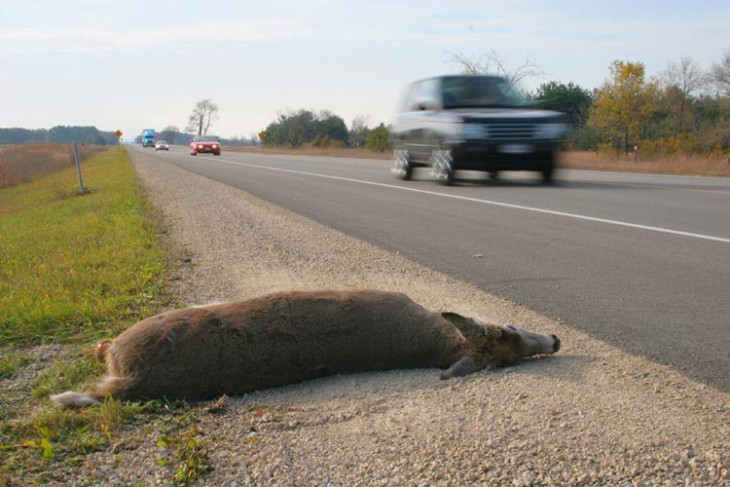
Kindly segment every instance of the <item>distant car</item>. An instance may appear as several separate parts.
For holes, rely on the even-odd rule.
[[[163,150],[168,151],[169,147],[168,143],[164,140],[159,140],[155,142],[155,149],[156,151]]]
[[[560,142],[569,130],[568,117],[562,113],[540,109],[523,101],[504,78],[496,76],[470,75],[452,75],[420,80],[409,85],[392,125],[390,137],[394,151],[391,171],[397,178],[410,179],[414,167],[429,167],[431,176],[445,184],[451,184],[457,170],[472,170],[488,172],[495,179],[500,171],[539,171],[545,184],[551,182],[556,164],[556,156]]]
[[[191,155],[196,155],[200,153],[211,153],[217,156],[220,156],[220,143],[218,137],[207,135],[198,135],[193,138],[190,144]]]

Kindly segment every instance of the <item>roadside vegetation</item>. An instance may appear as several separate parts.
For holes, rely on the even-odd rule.
[[[619,155],[594,151],[566,151],[561,154],[560,167],[567,169],[576,169],[605,171],[647,173],[702,176],[730,177],[730,156],[715,154],[674,154],[659,156]]]
[[[43,160],[46,166],[36,174],[51,173],[32,181],[0,189],[0,389],[0,485],[10,485],[12,479],[32,484],[54,479],[45,472],[54,462],[77,462],[82,455],[119,445],[117,432],[127,424],[141,424],[151,417],[157,417],[166,426],[159,434],[172,453],[157,464],[169,470],[173,483],[183,485],[208,470],[200,433],[192,427],[191,409],[185,404],[156,401],[127,403],[111,400],[99,407],[65,411],[49,404],[48,395],[70,389],[83,389],[104,372],[104,367],[91,358],[96,339],[113,337],[138,320],[172,304],[165,293],[166,257],[158,240],[159,230],[125,151],[109,149],[89,157],[82,165],[86,193],[79,194],[75,167],[70,166],[65,148],[29,146],[15,147],[16,161]]]
[[[28,144],[0,145],[0,189],[18,184],[25,183],[46,175],[69,168],[75,163],[71,144],[47,143],[32,143]],[[105,149],[102,145],[78,145],[79,157],[83,160]]]
[[[75,167],[70,167],[34,182],[3,189],[0,193],[0,287],[0,344],[38,344],[48,340],[54,341],[105,336],[120,331],[120,324],[158,307],[163,295],[164,256],[157,243],[156,230],[125,152],[110,149],[91,158],[83,164],[83,178],[89,193],[79,196]]]

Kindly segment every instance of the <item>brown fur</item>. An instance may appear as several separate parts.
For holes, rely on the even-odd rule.
[[[320,291],[276,293],[251,300],[168,311],[140,321],[113,340],[97,344],[96,357],[107,362],[109,377],[88,394],[68,392],[51,398],[62,405],[86,405],[110,396],[120,399],[155,397],[198,399],[212,398],[223,394],[236,395],[255,390],[280,386],[328,375],[400,368],[452,367],[443,374],[444,378],[471,373],[482,368],[509,365],[534,352],[526,349],[520,335],[507,328],[481,324],[453,313],[434,313],[422,307],[403,294],[377,291]],[[547,353],[557,351],[560,343],[555,336],[554,346]]]

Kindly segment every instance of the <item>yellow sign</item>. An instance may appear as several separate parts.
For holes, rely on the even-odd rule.
[[[267,135],[265,131],[263,131],[258,134],[259,139],[263,141],[266,139],[266,135]]]
[[[121,130],[117,130],[115,133],[115,134],[117,138],[121,138],[121,137],[123,134]]]

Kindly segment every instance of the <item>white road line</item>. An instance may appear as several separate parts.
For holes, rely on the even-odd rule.
[[[497,206],[565,217],[613,225],[639,229],[725,243],[730,243],[730,239],[708,235],[687,232],[664,228],[606,219],[571,213],[513,204],[490,200],[474,198],[389,184],[355,179],[297,170],[278,168],[267,166],[220,159],[216,158],[216,162],[267,170],[335,180],[412,192],[488,205]]]

